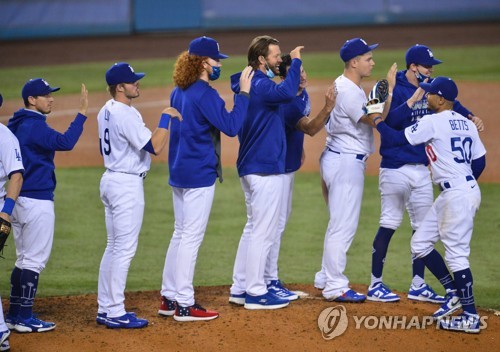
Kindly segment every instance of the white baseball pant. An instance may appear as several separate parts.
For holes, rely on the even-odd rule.
[[[432,251],[436,242],[440,239],[444,245],[445,251],[445,259],[451,271],[454,272],[460,271],[470,267],[468,258],[470,253],[470,245],[473,229],[473,221],[476,213],[479,208],[481,200],[481,195],[477,181],[471,180],[454,186],[441,192],[428,212],[419,228],[412,237],[411,244],[412,254],[419,258],[424,257]]]
[[[365,161],[357,158],[355,154],[340,154],[332,152],[327,149],[323,153],[320,160],[321,172],[322,177],[328,189],[328,203],[330,218],[325,236],[322,264],[322,270],[316,274],[315,283],[318,287],[323,286],[320,282],[323,277],[325,281],[323,292],[325,298],[338,297],[349,289],[349,279],[344,275],[347,259],[347,252],[354,238],[358,224],[364,186],[364,174],[366,167]]]
[[[267,286],[264,277],[266,265],[270,250],[278,231],[278,227],[282,198],[284,175],[252,175],[241,176],[240,180],[245,196],[245,201],[247,208],[247,222],[240,240],[233,270],[233,284],[230,290],[232,295],[246,293],[256,297],[267,293]]]
[[[379,190],[381,194],[381,207],[380,226],[386,228],[395,230],[401,225],[405,208],[407,209],[413,231],[417,229],[431,206],[434,200],[432,183],[429,168],[422,164],[408,164],[396,169],[380,168],[379,181]]]
[[[24,197],[18,197],[11,217],[17,258],[15,266],[20,269],[27,269],[39,273],[43,271],[50,257],[53,242],[55,221],[54,202],[50,200],[42,200]]]
[[[265,280],[268,285],[271,280],[279,280],[278,264],[281,242],[282,237],[285,231],[286,225],[292,211],[292,199],[293,193],[295,172],[283,174],[283,188],[281,206],[277,233],[270,251],[266,266],[265,275]]]
[[[143,178],[136,175],[123,173],[106,171],[101,178],[100,189],[100,196],[105,208],[105,219],[107,234],[107,245],[100,264],[98,286],[98,313],[107,313],[108,317],[119,317],[126,314],[125,305],[125,290],[129,267],[136,252],[140,230],[142,225],[145,203],[144,199]]]
[[[177,301],[178,305],[185,307],[195,305],[193,282],[194,273],[199,249],[204,237],[210,214],[214,196],[215,188],[215,184],[209,187],[193,188],[182,188],[172,187],[173,193],[173,201],[175,221],[174,228],[174,232],[166,254],[162,283],[161,295],[166,297],[170,300]]]

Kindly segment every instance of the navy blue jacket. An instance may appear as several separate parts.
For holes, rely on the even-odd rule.
[[[390,111],[385,120],[387,125],[396,130],[402,130],[418,121],[422,116],[433,113],[428,108],[427,100],[425,96],[410,109],[406,102],[415,92],[418,89],[406,79],[406,70],[397,72],[396,78],[396,84],[394,88]],[[414,146],[408,144],[403,146],[391,146],[381,135],[381,140],[380,153],[382,157],[381,164],[381,168],[390,168],[394,169],[410,163],[428,165],[428,160],[425,151],[425,144]],[[454,110],[464,116],[467,117],[471,112],[461,105],[459,101],[455,101],[454,106]]]
[[[68,151],[73,149],[77,142],[83,131],[83,125],[87,118],[85,115],[78,114],[65,133],[63,134],[49,127],[46,121],[46,116],[33,110],[25,109],[20,109],[14,113],[13,117],[9,121],[7,126],[17,138],[19,142],[25,170],[23,183],[20,196],[44,200],[53,200],[56,183],[55,168],[54,161],[55,151]]]
[[[299,59],[293,59],[285,80],[278,84],[268,78],[266,74],[259,70],[255,72],[252,82],[250,94],[250,103],[247,114],[238,135],[240,143],[237,164],[238,173],[240,177],[251,174],[281,174],[285,172],[286,141],[283,117],[281,112],[280,105],[292,101],[298,92],[300,80],[300,68],[303,62]],[[241,72],[231,76],[231,86],[234,93],[239,94],[239,79]]]
[[[301,166],[303,150],[304,136],[304,132],[297,129],[297,122],[310,114],[310,106],[309,97],[307,91],[304,89],[301,94],[297,96],[290,103],[283,106],[283,113],[285,121],[286,145],[286,153],[285,172],[288,173],[297,171]]]
[[[169,165],[170,175],[169,184],[174,187],[185,188],[194,188],[207,187],[213,185],[217,177],[216,169],[218,162],[212,137],[218,135],[220,131],[229,136],[236,136],[246,115],[249,103],[248,94],[238,94],[235,98],[235,102],[232,112],[226,112],[225,103],[216,90],[203,80],[199,80],[185,89],[177,87],[171,92],[170,105],[178,110],[183,117],[182,121],[171,119],[171,128],[169,146]]]

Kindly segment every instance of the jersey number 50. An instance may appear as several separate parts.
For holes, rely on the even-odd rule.
[[[451,141],[451,148],[452,152],[456,154],[458,153],[461,155],[458,157],[454,157],[454,161],[458,163],[466,163],[470,164],[472,157],[472,140],[469,136],[462,139],[461,137],[452,137],[450,141]]]

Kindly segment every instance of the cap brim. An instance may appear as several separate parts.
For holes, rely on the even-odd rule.
[[[441,60],[435,59],[434,58],[431,60],[431,64],[434,66],[435,65],[441,64],[442,62]]]
[[[134,77],[135,76],[133,81],[127,82],[121,82],[115,84],[124,83],[134,83],[138,81],[144,77],[145,75],[145,73],[140,72],[138,73],[134,73]]]
[[[229,57],[230,56],[220,53],[219,52],[218,58],[221,59],[225,59]]]
[[[429,92],[431,88],[431,84],[429,83],[420,83],[419,86],[427,92]]]
[[[50,90],[50,92],[55,92],[60,90],[60,87],[52,87]]]
[[[374,44],[369,46],[370,50],[371,51],[375,49],[379,46],[378,42],[377,44]]]

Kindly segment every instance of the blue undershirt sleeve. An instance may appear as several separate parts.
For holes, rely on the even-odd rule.
[[[486,165],[486,161],[485,156],[484,154],[482,157],[472,160],[471,167],[473,175],[476,180],[479,178],[483,171]]]
[[[384,139],[388,146],[396,146],[409,144],[408,140],[407,140],[405,135],[404,130],[397,131],[388,126],[385,122],[379,122],[376,128]]]
[[[469,114],[474,115],[471,111],[466,108],[457,100],[456,99],[453,106],[453,110],[457,112],[463,116],[467,118]]]
[[[154,152],[154,147],[153,147],[151,139],[150,139],[142,149],[150,153],[151,154],[156,155],[155,150]]]

